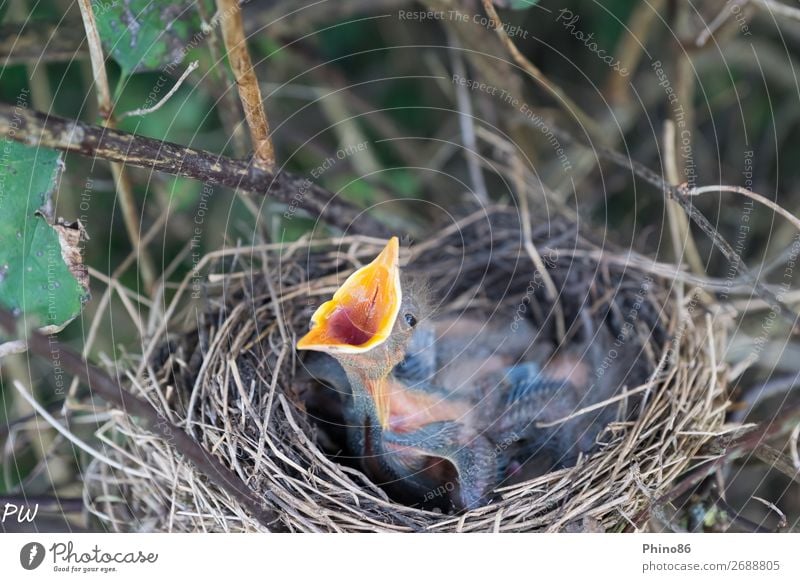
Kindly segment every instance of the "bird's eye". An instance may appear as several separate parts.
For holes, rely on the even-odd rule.
[[[405,321],[409,326],[410,327],[415,327],[417,323],[417,320],[415,316],[410,313],[406,313],[404,316]]]

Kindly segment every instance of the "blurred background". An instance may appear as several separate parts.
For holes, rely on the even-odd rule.
[[[779,1],[709,0],[496,1],[506,34],[521,53],[515,60],[478,0],[331,0],[322,2],[286,1],[242,2],[248,45],[260,84],[281,169],[306,178],[415,238],[462,210],[494,203],[512,203],[514,179],[541,194],[542,204],[530,210],[534,221],[564,213],[607,242],[668,262],[675,260],[664,193],[601,154],[607,148],[689,187],[722,184],[748,187],[796,215],[800,206],[800,86],[796,62],[800,40],[800,7]],[[287,216],[285,204],[216,186],[206,192],[201,182],[128,167],[124,198],[106,161],[69,154],[54,196],[55,216],[79,221],[88,238],[81,245],[93,297],[59,337],[93,361],[107,366],[142,348],[147,318],[158,318],[170,294],[203,254],[243,241],[283,241],[335,232],[303,211]],[[240,159],[251,155],[247,129],[211,2],[93,1],[106,54],[115,123],[119,129]],[[21,380],[53,414],[59,414],[87,443],[105,419],[76,384],[60,388],[50,365],[28,365],[26,355],[10,355],[3,358],[0,392],[0,500],[37,499],[54,529],[96,527],[81,514],[81,472],[88,455],[51,429],[13,387]],[[0,101],[94,124],[102,123],[79,7],[70,0],[0,0]],[[740,291],[749,284],[694,225],[680,258],[699,279],[716,281],[719,300],[730,300],[741,316],[725,360],[749,365],[735,382],[734,419],[761,423],[799,406],[800,344],[786,319],[773,316],[760,296]],[[692,200],[753,271],[791,305],[798,307],[798,233],[790,222],[737,194],[707,193]],[[800,489],[788,432],[772,444],[784,463],[749,454],[733,462],[721,478],[715,509],[735,531],[798,529]],[[124,114],[156,106],[196,60],[198,64],[160,108],[147,114]],[[527,160],[522,169],[511,164],[511,156]],[[153,292],[165,280],[165,295]]]

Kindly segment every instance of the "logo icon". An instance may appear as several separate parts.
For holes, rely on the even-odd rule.
[[[43,545],[37,542],[30,542],[23,546],[20,552],[20,562],[23,568],[27,570],[33,570],[41,565],[45,557],[45,549]]]

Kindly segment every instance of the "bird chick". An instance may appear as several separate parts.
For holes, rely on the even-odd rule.
[[[596,331],[586,322],[586,341],[557,348],[539,338],[531,323],[480,319],[476,314],[432,320],[424,288],[400,276],[399,243],[395,236],[374,261],[353,273],[327,302],[314,311],[311,330],[297,342],[298,349],[322,352],[332,357],[305,359],[310,375],[340,391],[350,448],[356,453],[366,474],[379,484],[429,499],[432,492],[446,491],[454,508],[473,508],[487,501],[488,495],[500,483],[517,481],[550,469],[573,464],[579,454],[591,451],[600,432],[615,416],[614,408],[592,406],[614,395],[626,381],[631,362],[628,355],[618,358],[601,378],[596,372],[612,341],[604,327]]]
[[[406,357],[414,333],[427,314],[418,293],[404,293],[399,266],[399,240],[394,236],[375,260],[352,274],[336,292],[331,300],[324,303],[313,313],[311,330],[297,342],[297,349],[323,352],[333,357],[342,368],[349,384],[350,403],[344,407],[351,447],[359,453],[364,470],[376,482],[386,484],[399,482],[424,497],[443,488],[452,494],[456,508],[470,508],[480,504],[487,489],[496,482],[497,466],[492,444],[462,420],[469,417],[473,403],[431,383],[432,376],[422,358],[410,365]],[[317,377],[332,378],[342,392],[341,374],[317,361]],[[410,381],[408,367],[423,370]],[[428,336],[427,328],[423,328],[418,338]]]

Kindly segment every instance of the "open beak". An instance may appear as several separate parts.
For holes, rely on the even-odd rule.
[[[390,335],[399,311],[402,297],[399,275],[399,242],[397,237],[392,237],[377,258],[352,274],[336,292],[331,300],[324,303],[316,310],[311,319],[312,326],[309,332],[297,342],[297,349],[321,351],[331,353],[363,353],[383,343]]]

